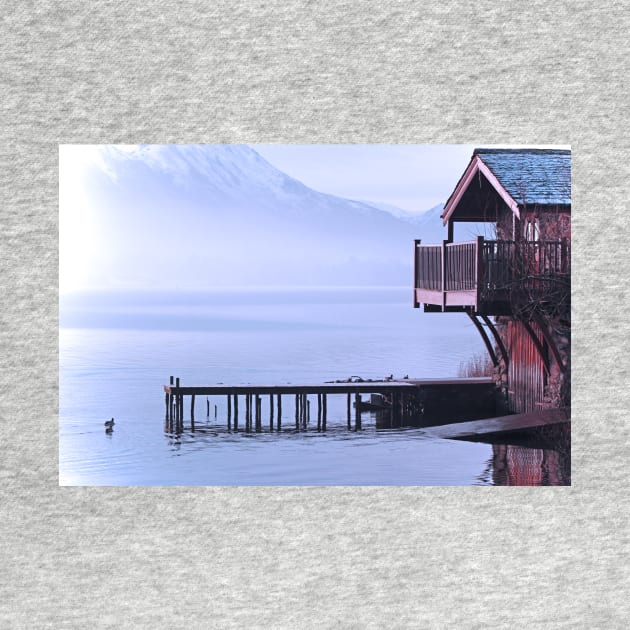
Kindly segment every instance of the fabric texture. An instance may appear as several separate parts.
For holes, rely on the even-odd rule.
[[[627,306],[626,212],[629,150],[626,136],[629,14],[627,2],[413,2],[291,2],[67,1],[5,3],[0,24],[2,247],[2,386],[0,406],[3,433],[0,606],[2,628],[547,628],[626,628],[629,617],[627,455]],[[59,143],[471,143],[481,146],[499,143],[572,143],[574,263],[573,487],[553,488],[88,488],[58,486],[57,175]]]

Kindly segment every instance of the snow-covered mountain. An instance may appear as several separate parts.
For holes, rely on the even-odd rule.
[[[67,192],[83,184],[82,212],[91,217],[91,231],[77,235],[91,272],[90,286],[113,286],[183,288],[232,285],[335,284],[405,285],[410,283],[414,237],[428,242],[423,230],[440,229],[441,223],[433,209],[422,216],[399,218],[366,202],[354,201],[318,192],[280,171],[246,145],[153,145],[97,147],[80,183],[64,170],[63,190]]]

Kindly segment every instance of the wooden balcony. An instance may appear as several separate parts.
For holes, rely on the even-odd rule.
[[[460,243],[445,242],[435,245],[424,245],[415,240],[415,257],[414,308],[423,303],[425,311],[468,311],[472,313],[491,315],[510,315],[518,301],[569,299],[570,291],[570,243],[565,239],[554,241],[528,241],[486,240],[479,236],[475,241]]]

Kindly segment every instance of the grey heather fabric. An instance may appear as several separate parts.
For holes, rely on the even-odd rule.
[[[554,2],[309,2],[79,2],[4,2],[0,24],[2,280],[2,483],[0,625],[4,628],[329,628],[626,628],[629,619],[627,456],[628,448],[626,231],[628,194],[628,2]],[[57,163],[58,143],[229,142],[441,143],[572,143],[573,155],[574,300],[573,488],[59,488],[57,477]]]

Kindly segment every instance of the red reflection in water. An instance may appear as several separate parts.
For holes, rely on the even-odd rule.
[[[513,445],[493,445],[493,484],[504,486],[530,486],[571,485],[570,450],[566,449],[555,450],[531,448]]]

